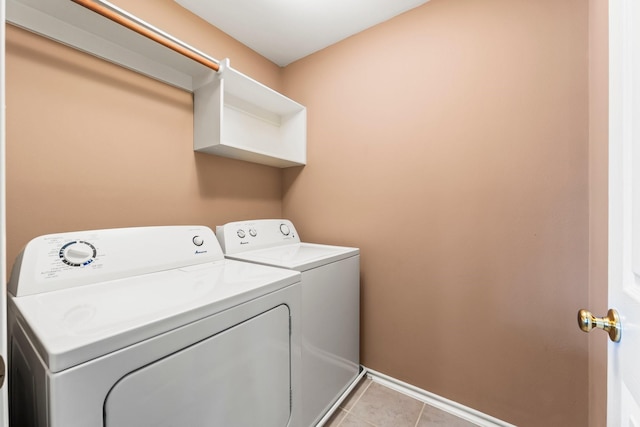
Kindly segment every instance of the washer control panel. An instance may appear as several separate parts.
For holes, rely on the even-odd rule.
[[[216,227],[216,236],[221,246],[224,253],[228,255],[263,248],[271,247],[288,244],[300,243],[300,239],[294,226],[289,220],[283,219],[266,219],[260,220],[232,222],[224,225]]]
[[[145,227],[98,230],[53,234],[38,237],[29,242],[17,259],[14,265],[8,287],[9,292],[16,297],[51,291],[149,273],[216,261],[224,259],[220,246],[212,230],[204,226],[169,226],[165,227]]]

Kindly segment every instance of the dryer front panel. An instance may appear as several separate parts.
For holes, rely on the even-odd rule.
[[[291,413],[291,375],[290,362],[291,350],[290,337],[289,306],[282,304],[211,337],[131,373],[122,378],[111,390],[104,404],[105,427],[219,426],[232,427],[287,427]]]

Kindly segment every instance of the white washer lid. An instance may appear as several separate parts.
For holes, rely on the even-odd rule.
[[[300,273],[258,265],[226,260],[79,287],[20,297],[11,297],[10,302],[17,315],[17,319],[51,372],[57,372],[125,347],[293,284],[300,280]]]
[[[285,268],[298,271],[305,271],[350,257],[360,254],[358,248],[325,245],[309,243],[296,243],[292,244],[228,255],[227,258],[272,266]]]

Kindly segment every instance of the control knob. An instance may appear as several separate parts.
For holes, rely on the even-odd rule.
[[[66,264],[75,267],[80,267],[85,266],[94,261],[97,254],[97,250],[91,243],[83,241],[71,241],[62,246],[59,252],[60,259]]]

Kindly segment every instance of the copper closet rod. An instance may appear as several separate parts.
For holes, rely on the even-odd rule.
[[[154,41],[215,71],[218,71],[220,67],[217,63],[178,43],[139,24],[136,22],[102,5],[98,4],[91,0],[71,0],[74,2],[137,33]]]

